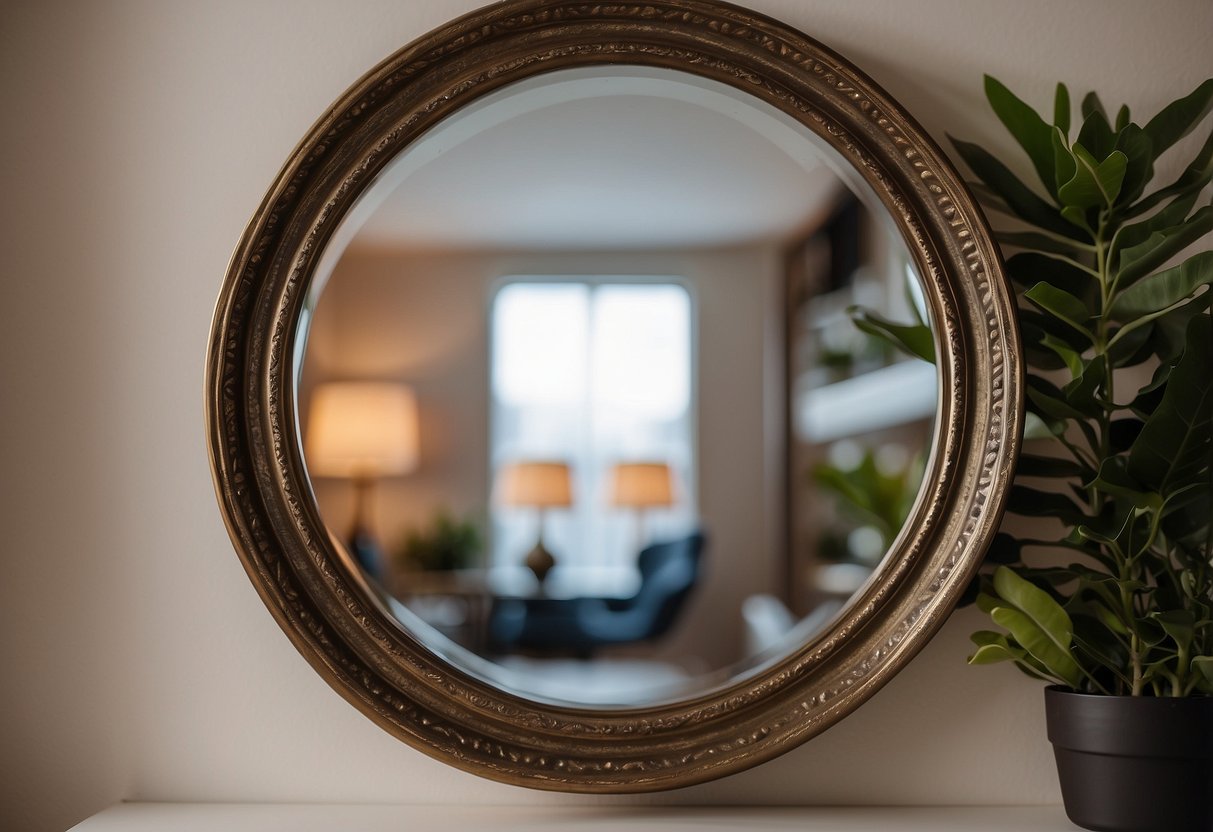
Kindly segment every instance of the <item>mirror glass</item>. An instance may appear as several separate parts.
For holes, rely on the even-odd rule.
[[[467,672],[527,698],[586,707],[636,707],[693,696],[746,676],[825,631],[876,570],[914,505],[933,440],[938,401],[935,369],[858,330],[847,310],[855,304],[901,324],[920,324],[928,317],[910,255],[882,205],[854,170],[805,127],[732,87],[671,70],[605,67],[557,71],[497,91],[436,125],[379,174],[328,247],[305,306],[297,365],[298,418],[310,480],[325,523],[408,633]]]

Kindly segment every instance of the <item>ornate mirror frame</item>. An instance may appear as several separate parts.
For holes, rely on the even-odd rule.
[[[1013,305],[988,226],[952,165],[918,125],[866,75],[808,36],[753,12],[709,0],[663,0],[591,4],[558,0],[506,0],[453,21],[400,50],[363,77],[329,109],[293,153],[251,221],[234,255],[217,304],[207,364],[207,433],[218,499],[236,548],[256,589],[296,647],[333,688],[386,731],[442,761],[492,779],[548,790],[633,793],[683,786],[725,775],[770,759],[824,730],[856,708],[899,671],[941,626],[971,577],[998,525],[1017,453],[1023,412],[1020,355]],[[884,202],[917,264],[936,330],[940,399],[933,452],[918,504],[877,574],[824,634],[773,664],[694,699],[617,711],[543,704],[497,689],[442,660],[396,623],[325,528],[304,469],[295,409],[295,357],[301,340],[300,310],[326,246],[359,196],[392,158],[442,118],[509,83],[558,69],[613,64],[671,68],[728,84],[770,104],[815,132],[855,167]]]

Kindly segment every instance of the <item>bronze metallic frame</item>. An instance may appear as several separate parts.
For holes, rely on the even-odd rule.
[[[217,305],[207,365],[208,440],[219,502],[237,550],[257,591],[299,651],[341,695],[387,731],[438,759],[474,773],[514,784],[564,791],[635,792],[678,787],[726,775],[774,757],[817,734],[853,710],[899,671],[940,627],[971,577],[998,525],[1018,449],[1022,412],[1022,372],[1012,301],[986,221],[947,158],[908,115],[865,75],[816,41],[767,17],[711,0],[593,3],[564,0],[506,0],[459,18],[410,44],[369,72],[333,105],[295,150],[250,223],[235,253]],[[824,635],[759,673],[687,701],[619,711],[544,705],[493,688],[439,658],[394,622],[326,531],[304,470],[295,413],[294,364],[301,308],[321,255],[339,223],[385,164],[431,126],[468,103],[511,82],[562,68],[610,64],[672,68],[723,82],[769,103],[813,130],[854,165],[886,205],[917,263],[936,325],[942,398],[933,453],[920,502],[878,574]]]

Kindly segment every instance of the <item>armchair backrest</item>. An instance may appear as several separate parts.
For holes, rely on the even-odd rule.
[[[649,545],[638,556],[638,565],[641,576],[641,586],[629,605],[633,611],[645,610],[651,618],[646,638],[657,638],[670,629],[699,577],[701,554],[705,544],[704,534],[697,532],[683,539]]]

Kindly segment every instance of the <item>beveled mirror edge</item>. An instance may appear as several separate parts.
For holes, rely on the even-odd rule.
[[[573,3],[514,0],[472,13],[412,43],[374,69],[335,104],[299,145],[255,216],[232,260],[216,312],[207,366],[207,429],[216,489],[230,533],[252,582],[296,647],[334,688],[386,730],[448,763],[498,780],[551,789],[585,791],[641,791],[686,785],[739,770],[776,755],[837,721],[893,676],[941,625],[996,529],[1017,447],[1022,411],[1017,332],[1001,266],[983,217],[941,151],[874,84],[844,61],[798,32],[736,7],[690,0],[589,7]],[[693,701],[614,715],[541,705],[487,689],[400,639],[334,549],[302,484],[288,373],[294,311],[334,222],[367,181],[367,147],[348,144],[377,110],[374,91],[399,87],[392,76],[420,80],[435,66],[449,74],[445,96],[430,96],[450,109],[479,95],[474,77],[502,78],[511,59],[515,79],[559,67],[533,57],[537,43],[565,48],[566,65],[611,62],[671,65],[747,89],[797,117],[842,152],[872,182],[908,237],[938,320],[951,397],[941,421],[934,491],[920,501],[920,521],[891,555],[883,578],[823,640],[799,651],[757,678]]]

